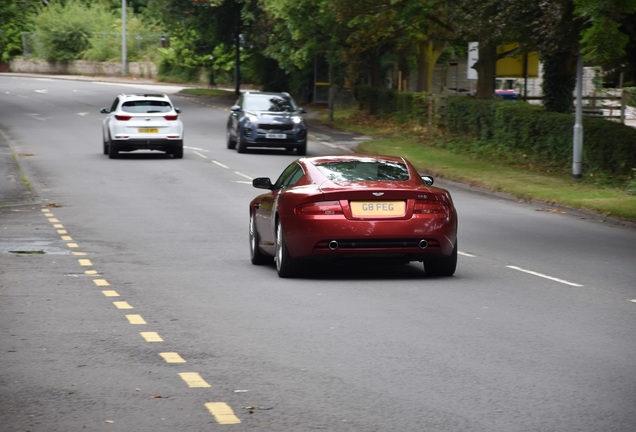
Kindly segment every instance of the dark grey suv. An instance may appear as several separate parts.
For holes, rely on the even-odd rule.
[[[283,148],[289,151],[294,150],[300,155],[306,155],[307,139],[307,127],[302,115],[307,111],[298,107],[292,97],[287,93],[257,92],[247,92],[242,94],[231,109],[231,113],[228,120],[226,133],[228,149],[237,149],[239,153],[243,153],[250,147]]]

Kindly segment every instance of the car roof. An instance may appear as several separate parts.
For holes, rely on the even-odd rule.
[[[318,156],[302,158],[298,160],[314,165],[317,165],[322,163],[333,162],[356,161],[366,162],[367,161],[384,161],[400,163],[408,163],[403,157],[384,155],[358,154],[352,155],[338,155]]]
[[[119,95],[120,98],[125,99],[165,99],[169,100],[169,98],[166,94],[152,93],[123,93]]]

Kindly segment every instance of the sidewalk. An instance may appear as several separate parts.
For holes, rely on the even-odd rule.
[[[4,131],[0,130],[0,207],[14,205],[27,204],[31,204],[35,202],[35,196],[27,187],[24,181],[18,162],[19,155],[14,155],[13,151],[9,143],[10,139]]]

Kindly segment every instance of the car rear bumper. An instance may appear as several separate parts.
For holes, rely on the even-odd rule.
[[[170,139],[167,138],[163,139],[139,139],[113,140],[112,143],[116,146],[118,151],[150,150],[170,151],[180,149],[183,147],[183,139]]]
[[[309,257],[363,257],[380,256],[404,258],[410,261],[416,261],[428,256],[442,255],[447,257],[452,254],[457,238],[456,220],[443,217],[433,217],[431,218],[418,218],[408,221],[359,221],[327,219],[323,220],[311,219],[292,224],[283,223],[287,245],[291,255],[296,258]]]

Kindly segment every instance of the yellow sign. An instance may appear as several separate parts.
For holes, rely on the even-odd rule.
[[[526,76],[530,78],[535,78],[539,76],[539,58],[538,53],[534,52],[514,56],[504,57],[498,60],[496,64],[496,77],[517,77],[522,78]],[[497,49],[497,55],[511,52],[520,46],[518,43],[500,45]]]

